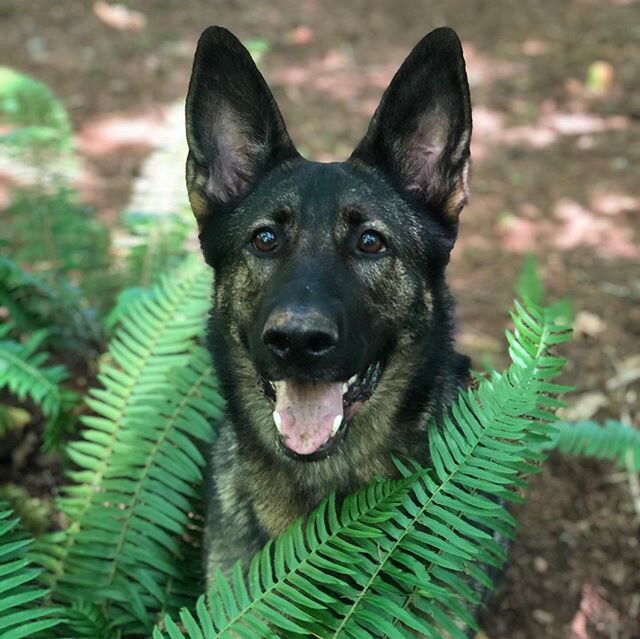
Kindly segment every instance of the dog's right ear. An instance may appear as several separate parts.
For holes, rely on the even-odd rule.
[[[201,230],[207,218],[220,206],[246,195],[261,175],[277,164],[299,156],[288,134],[280,112],[270,91],[247,50],[233,34],[221,27],[208,27],[201,36],[196,51],[186,104],[186,127],[189,150],[187,162],[187,187],[192,208]]]

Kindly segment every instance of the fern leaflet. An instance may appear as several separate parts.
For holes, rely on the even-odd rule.
[[[631,469],[640,472],[640,430],[629,425],[616,421],[608,421],[603,425],[591,421],[575,422],[559,422],[554,425],[556,431],[552,439],[543,446],[544,449],[556,449],[563,453],[616,462],[621,465],[629,463]]]
[[[41,571],[32,566],[29,560],[25,558],[27,549],[32,543],[20,529],[18,520],[14,518],[7,504],[0,501],[0,639],[33,639],[41,635],[43,631],[50,630],[59,624],[61,620],[60,609],[43,607],[42,600],[46,593],[45,589],[38,587],[36,580]]]
[[[39,350],[48,333],[44,330],[36,331],[25,344],[7,338],[12,327],[8,324],[0,328],[0,390],[6,388],[21,401],[29,399],[39,406],[47,420],[45,428],[45,436],[57,429],[59,424],[68,420],[71,409],[77,402],[76,394],[61,387],[61,383],[69,378],[68,370],[63,365],[47,365],[48,354]]]

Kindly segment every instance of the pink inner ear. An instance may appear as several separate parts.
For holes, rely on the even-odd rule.
[[[448,131],[446,120],[438,117],[437,113],[433,113],[427,118],[423,118],[418,124],[418,128],[410,137],[404,150],[405,154],[401,161],[404,167],[407,188],[411,191],[422,191],[428,193],[434,193],[441,187],[443,176],[439,175],[438,164],[447,142]],[[403,149],[399,149],[401,154]]]
[[[206,188],[210,197],[219,202],[223,203],[240,196],[246,191],[257,169],[264,159],[266,152],[266,145],[252,139],[250,133],[235,113],[224,104],[220,103],[217,108],[216,122],[211,132],[212,146],[216,153],[212,159],[210,173]]]
[[[461,175],[450,176],[441,161],[451,133],[446,115],[439,108],[435,107],[428,117],[423,117],[419,123],[416,131],[409,135],[404,147],[405,153],[404,157],[400,156],[400,161],[403,166],[407,189],[412,192],[421,194],[427,199],[434,197],[445,200],[445,213],[455,219],[466,202],[468,193],[467,179],[468,163],[463,166]],[[468,147],[470,133],[464,132],[456,146],[447,157],[447,163],[456,164],[460,160]],[[456,177],[455,186],[451,182],[452,177]],[[402,153],[402,143],[398,151]]]

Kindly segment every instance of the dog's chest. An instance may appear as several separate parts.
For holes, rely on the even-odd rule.
[[[249,471],[247,487],[256,517],[262,528],[271,539],[279,535],[298,518],[308,516],[319,503],[335,490],[339,502],[346,496],[361,487],[370,483],[374,477],[390,478],[397,475],[391,456],[372,457],[360,464],[346,468],[334,468],[335,473],[321,473],[314,469],[306,477],[302,472],[296,475],[285,470],[278,470],[255,467]]]

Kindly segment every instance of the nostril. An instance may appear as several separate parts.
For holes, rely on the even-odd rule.
[[[332,336],[326,333],[318,332],[309,335],[307,339],[307,350],[310,354],[317,355],[323,355],[335,347],[335,341]]]
[[[279,355],[282,356],[286,355],[289,351],[291,347],[290,341],[288,337],[285,333],[274,331],[267,331],[264,337],[265,344],[274,352]]]

